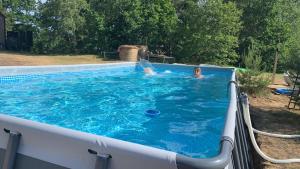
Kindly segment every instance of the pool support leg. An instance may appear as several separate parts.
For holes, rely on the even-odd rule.
[[[92,154],[96,155],[96,159],[95,168],[93,169],[108,169],[108,163],[110,158],[111,160],[112,156],[109,154],[100,154],[93,150],[89,149],[88,151],[91,155]]]
[[[21,134],[18,132],[14,132],[7,129],[4,129],[5,132],[9,134],[9,137],[6,150],[5,153],[4,159],[2,167],[2,169],[13,169],[14,167],[16,156],[20,140]]]
[[[109,160],[111,157],[110,155],[106,154],[99,154],[101,155],[97,155],[96,160],[95,169],[106,169],[108,168],[108,164]]]

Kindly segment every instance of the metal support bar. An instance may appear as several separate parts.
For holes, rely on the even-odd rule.
[[[236,142],[234,142],[234,147],[233,152],[232,156],[233,154],[233,160],[234,158],[233,162],[234,164],[234,168],[241,169],[242,167],[241,168],[241,163],[239,155],[238,148]]]
[[[239,156],[234,156],[234,160],[237,168],[247,169],[251,169],[255,168],[253,166],[252,157],[251,146],[248,140],[249,133],[247,133],[243,118],[243,109],[241,109],[241,101],[242,95],[239,93],[237,108],[237,120],[235,137],[236,141],[235,143],[238,144],[240,144],[240,146],[237,145],[237,149],[236,147],[237,152],[235,153]],[[239,88],[237,85],[237,90],[239,90]]]
[[[92,154],[96,155],[96,158],[95,169],[108,169],[109,159],[113,158],[112,157],[110,154],[99,154],[95,151],[90,149],[88,149],[88,151],[91,155]]]
[[[108,168],[108,164],[109,160],[111,157],[110,155],[106,154],[99,154],[98,156],[97,154],[96,160],[95,169],[106,169]]]
[[[21,135],[19,132],[14,132],[7,129],[4,129],[5,132],[9,134],[9,137],[7,147],[5,153],[4,161],[2,167],[2,169],[12,169],[14,168],[15,160],[19,144]]]
[[[238,92],[237,99],[238,97],[237,104],[236,120],[235,139],[235,147],[233,153],[234,168],[249,169],[253,169],[252,155],[251,150],[251,146],[248,141],[249,139],[248,137],[249,135],[246,130],[243,118],[243,109],[241,109],[241,102],[240,97],[241,99],[241,94],[239,90],[239,84],[234,81],[230,81],[228,85],[228,87],[231,83],[235,83],[237,94]]]

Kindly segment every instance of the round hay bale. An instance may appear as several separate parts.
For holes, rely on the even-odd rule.
[[[139,48],[135,46],[131,45],[121,45],[118,49],[119,52],[119,56],[122,61],[131,61],[136,62],[138,59],[138,52]]]

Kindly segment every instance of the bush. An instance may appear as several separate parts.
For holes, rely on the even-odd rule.
[[[258,95],[265,93],[267,90],[267,86],[271,83],[271,79],[269,75],[265,73],[263,73],[264,67],[263,69],[264,65],[262,63],[262,58],[255,48],[251,47],[246,54],[243,55],[243,62],[247,70],[243,71],[239,71],[237,72],[238,78],[241,88],[242,91],[253,95],[253,94]]]
[[[262,94],[266,91],[267,87],[270,83],[270,76],[266,74],[257,74],[257,72],[248,69],[247,71],[242,72],[238,72],[238,79],[241,86],[241,90],[249,94],[254,94],[258,95]]]

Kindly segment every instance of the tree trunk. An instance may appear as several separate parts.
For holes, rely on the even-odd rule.
[[[277,67],[278,61],[278,50],[277,48],[275,55],[275,60],[273,69],[272,80],[272,84],[274,84],[275,83],[275,79]]]

